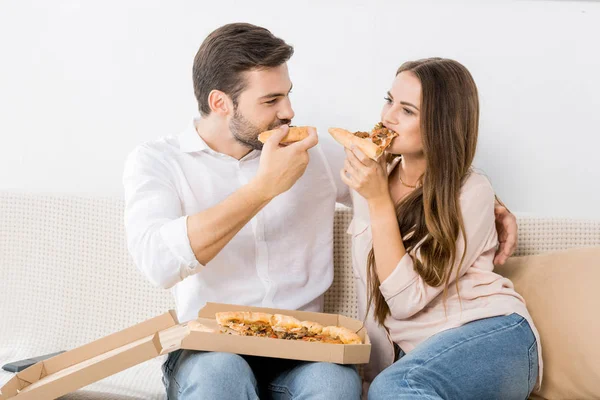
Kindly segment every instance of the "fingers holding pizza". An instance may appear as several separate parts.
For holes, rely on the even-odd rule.
[[[385,150],[391,143],[397,134],[378,123],[370,133],[364,132],[357,132],[353,133],[339,128],[330,128],[329,132],[337,141],[344,145],[347,157],[340,175],[343,182],[356,191],[368,200],[382,198],[389,195],[388,183],[385,158],[384,154]]]
[[[328,130],[332,137],[346,148],[351,149],[353,145],[358,148],[369,158],[376,161],[383,155],[385,151],[390,145],[393,139],[398,136],[397,133],[387,128],[380,122],[375,126],[371,132],[358,131],[354,133],[341,128],[330,128]]]

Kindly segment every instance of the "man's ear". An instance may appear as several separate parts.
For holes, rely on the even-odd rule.
[[[223,92],[219,90],[212,90],[208,96],[208,102],[211,112],[224,117],[228,115],[234,111],[233,103],[229,96]]]

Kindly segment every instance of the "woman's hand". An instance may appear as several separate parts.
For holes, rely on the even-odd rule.
[[[345,149],[347,157],[345,161],[344,168],[340,172],[342,181],[361,195],[369,202],[390,199],[385,159],[383,154],[377,162],[370,159],[357,147],[353,146],[351,150]]]

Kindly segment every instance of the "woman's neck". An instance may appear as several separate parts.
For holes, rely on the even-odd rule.
[[[413,186],[415,186],[421,176],[425,173],[426,167],[426,160],[423,154],[418,155],[402,155],[399,173],[402,181],[406,184]]]

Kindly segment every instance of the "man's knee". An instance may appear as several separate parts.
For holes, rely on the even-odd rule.
[[[207,398],[215,396],[219,398],[257,398],[256,393],[257,383],[251,368],[241,356],[235,354],[215,352],[202,352],[186,351],[181,356],[174,371],[173,376],[182,398]]]
[[[186,354],[182,354],[182,359],[178,364],[178,369],[185,370],[187,374],[199,377],[212,377],[213,375],[224,376],[230,376],[240,378],[244,378],[252,375],[252,370],[246,361],[240,356],[236,354],[216,352],[201,352],[187,351]]]
[[[360,399],[362,390],[362,382],[356,368],[350,365],[343,365],[321,362],[309,363],[302,366],[303,369],[302,374],[303,388],[318,396],[314,398],[333,399]]]

